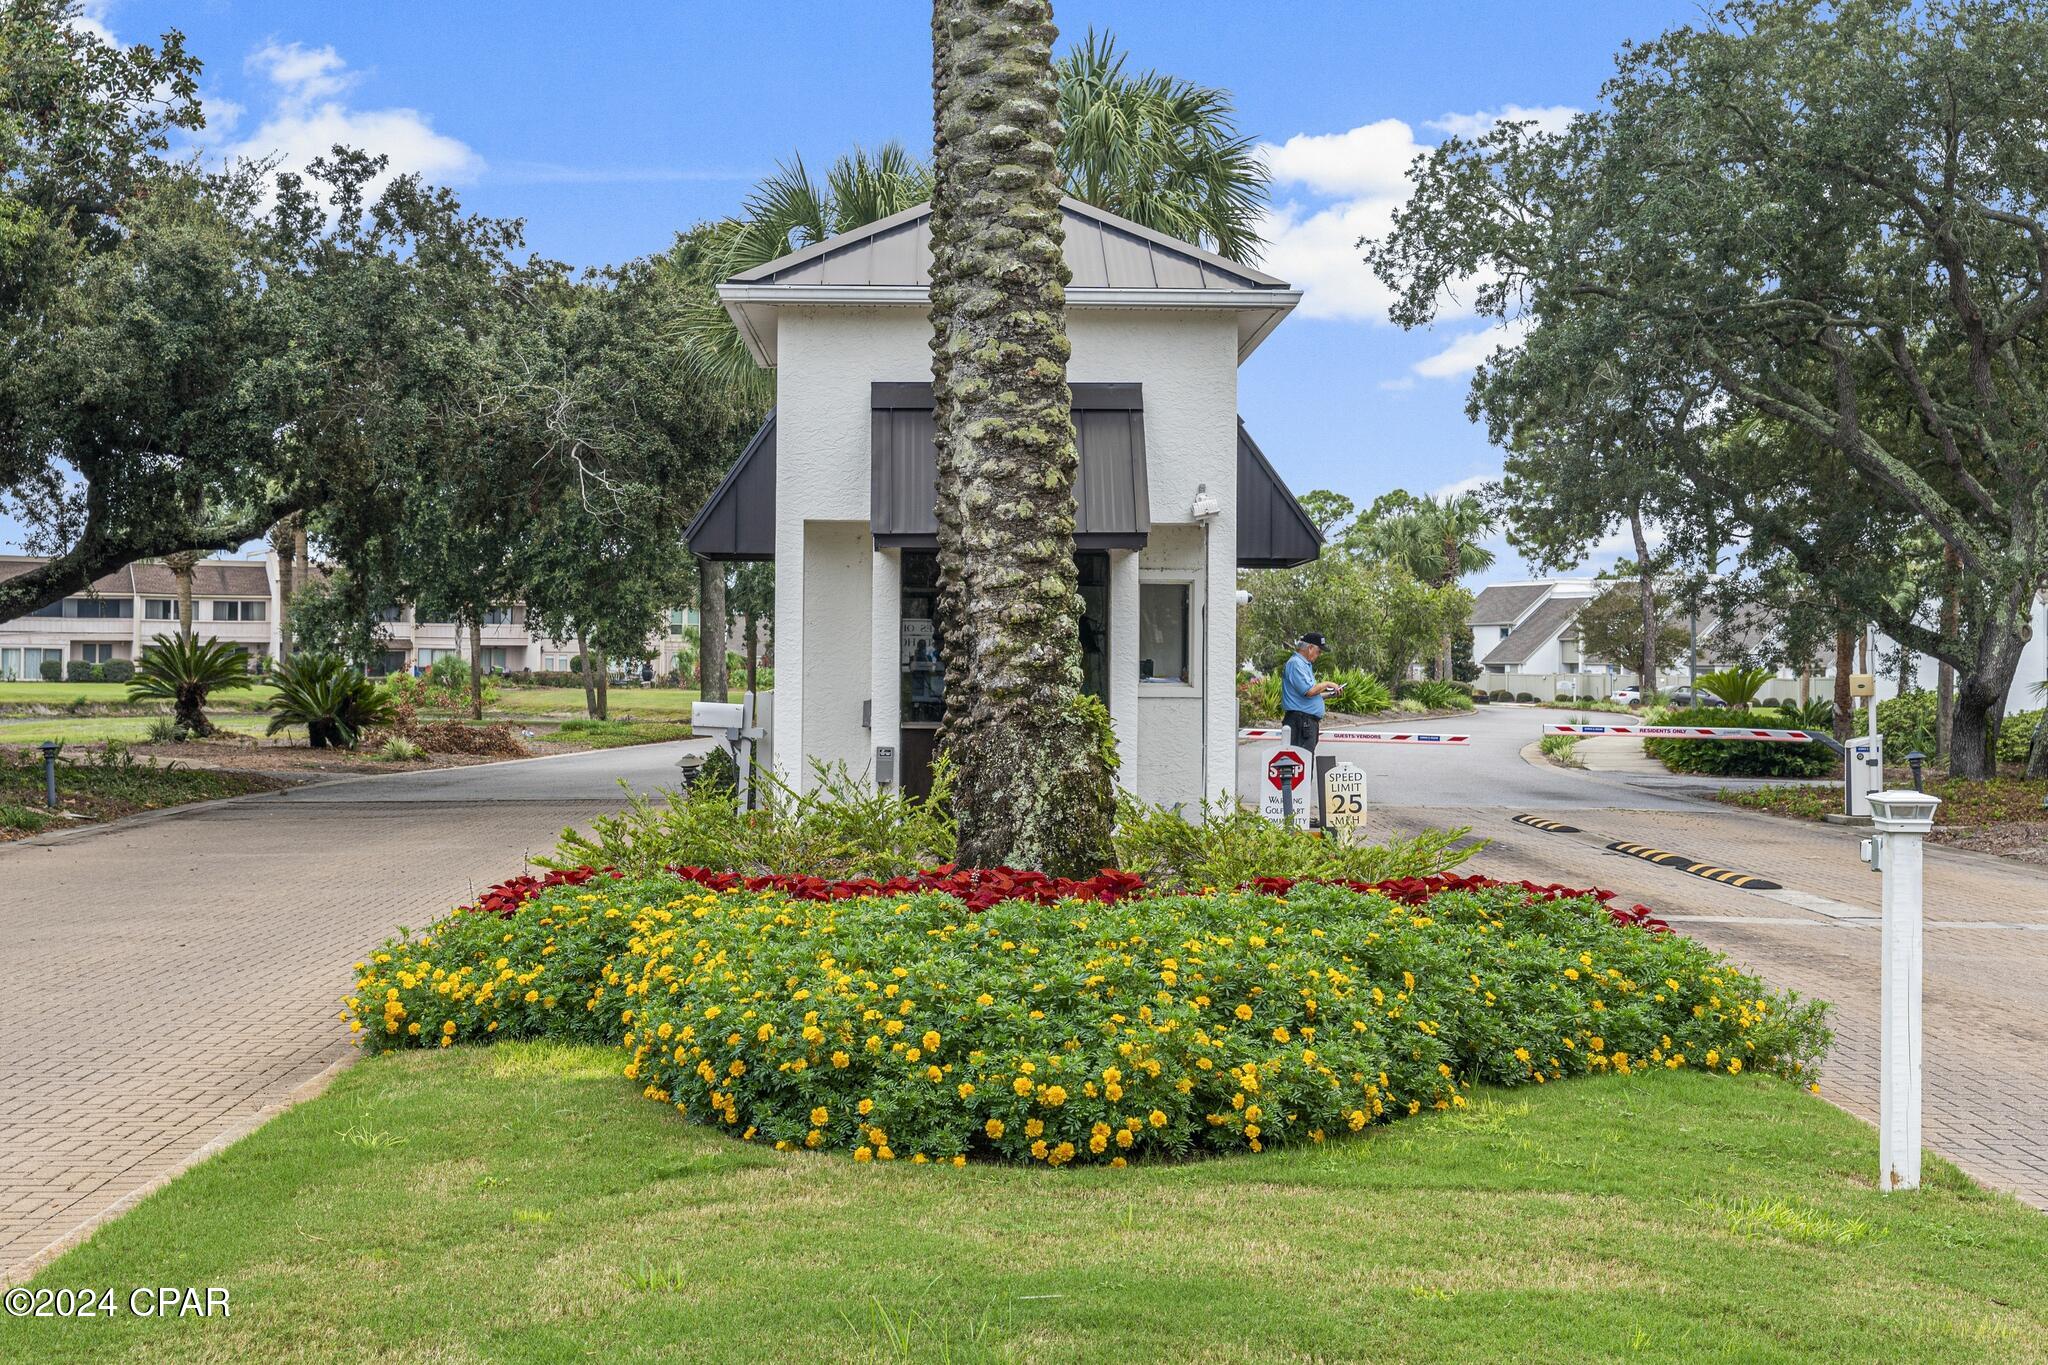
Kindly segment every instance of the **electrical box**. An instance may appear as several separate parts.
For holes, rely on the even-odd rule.
[[[1860,698],[1876,696],[1876,677],[1871,674],[1852,674],[1849,680],[1851,696]]]
[[[743,704],[734,702],[725,703],[698,701],[692,704],[691,719],[693,730],[699,734],[723,734],[728,731],[738,730],[743,725]]]
[[[888,789],[894,787],[896,780],[896,749],[892,746],[877,746],[875,750],[875,759],[874,768],[876,782],[879,788]]]

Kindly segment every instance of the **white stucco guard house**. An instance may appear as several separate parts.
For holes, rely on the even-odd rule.
[[[778,371],[778,405],[687,532],[692,552],[713,559],[775,562],[773,761],[785,780],[809,785],[814,762],[840,763],[876,782],[925,791],[944,695],[933,609],[937,590],[927,204],[735,275],[718,292],[758,361]],[[1077,563],[1087,612],[1081,628],[1086,688],[1107,700],[1122,750],[1122,781],[1151,801],[1192,803],[1235,785],[1235,569],[1299,565],[1318,555],[1321,537],[1237,418],[1237,368],[1299,301],[1287,283],[1068,198],[1063,204],[1074,415],[1078,432]]]

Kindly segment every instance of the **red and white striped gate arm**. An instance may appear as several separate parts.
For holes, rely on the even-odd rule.
[[[1802,730],[1759,729],[1740,727],[1709,727],[1658,725],[1602,725],[1544,724],[1542,733],[1587,736],[1609,735],[1648,738],[1702,739],[1800,743],[1824,742],[1818,735]]]
[[[1413,733],[1353,730],[1324,730],[1319,733],[1318,743],[1445,745],[1468,745],[1471,736],[1464,734]],[[1249,728],[1238,731],[1238,737],[1244,740],[1285,741],[1290,733],[1285,728]]]

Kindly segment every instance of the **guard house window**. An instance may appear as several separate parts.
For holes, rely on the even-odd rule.
[[[1191,682],[1189,664],[1190,598],[1192,585],[1184,583],[1145,583],[1140,585],[1138,654],[1141,684],[1187,684]]]
[[[945,688],[942,660],[943,639],[938,620],[939,586],[936,552],[905,550],[902,559],[899,653],[902,723],[910,726],[936,724],[943,719]],[[1077,583],[1084,607],[1079,629],[1082,663],[1082,691],[1107,702],[1109,622],[1109,565],[1106,551],[1081,551],[1076,554]]]

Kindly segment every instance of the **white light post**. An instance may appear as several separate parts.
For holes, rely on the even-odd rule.
[[[1864,842],[1864,858],[1882,877],[1881,1077],[1879,1191],[1915,1190],[1920,1184],[1921,1145],[1923,901],[1923,838],[1931,830],[1939,798],[1917,791],[1889,790],[1868,793],[1875,836]]]

